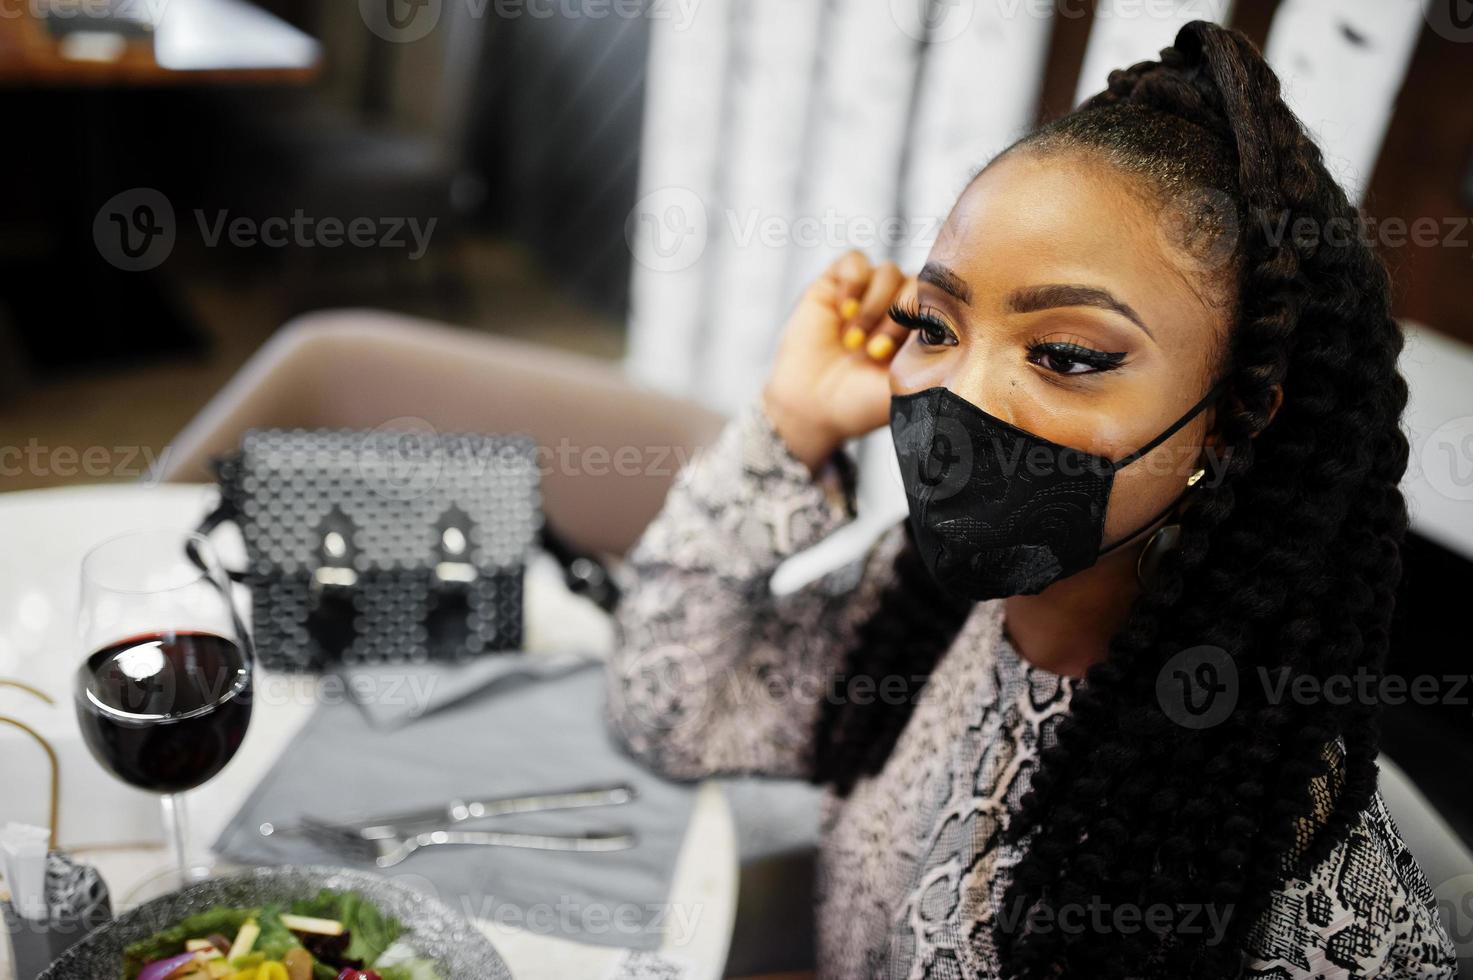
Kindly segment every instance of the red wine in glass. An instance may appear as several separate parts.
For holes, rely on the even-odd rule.
[[[153,529],[125,533],[99,544],[84,557],[81,570],[75,700],[80,729],[93,755],[103,767],[128,784],[160,794],[166,834],[175,855],[171,881],[181,885],[207,875],[209,869],[193,859],[183,795],[218,775],[240,748],[252,714],[253,668],[249,638],[235,609],[230,580],[204,536],[186,530]]]
[[[176,793],[195,788],[215,776],[236,753],[244,737],[251,714],[251,668],[240,647],[230,639],[202,631],[153,632],[125,639],[93,653],[81,663],[75,688],[78,715],[84,737],[95,758],[125,782],[155,793]]]

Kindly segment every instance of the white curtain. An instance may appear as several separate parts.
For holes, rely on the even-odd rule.
[[[1317,138],[1325,152],[1327,164],[1354,202],[1361,200],[1382,146],[1417,38],[1423,26],[1423,0],[1283,0],[1275,15],[1265,53],[1283,82],[1287,101]]]

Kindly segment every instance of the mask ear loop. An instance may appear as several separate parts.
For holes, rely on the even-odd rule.
[[[1222,378],[1188,412],[1144,446],[1111,465],[1112,474],[1139,459],[1161,445],[1220,397],[1227,385],[1227,378]],[[1195,483],[1193,480],[1186,489],[1155,515],[1129,535],[1100,550],[1096,557],[1102,557],[1136,539],[1177,508]]]

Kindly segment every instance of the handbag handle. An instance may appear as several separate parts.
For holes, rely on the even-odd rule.
[[[544,519],[539,535],[539,545],[557,560],[563,572],[564,583],[571,592],[589,599],[606,612],[612,613],[617,606],[621,593],[608,566],[599,558],[572,545]],[[196,529],[197,533],[207,537],[223,523],[235,520],[237,516],[235,508],[227,498],[222,495],[221,501],[201,522]],[[248,582],[248,573],[242,570],[224,569],[225,573],[233,582]]]
[[[233,521],[237,516],[235,508],[226,497],[222,494],[220,502],[200,523],[196,528],[196,533],[207,538],[222,524],[228,521]],[[238,583],[248,583],[248,573],[244,571],[226,568],[222,565],[222,570],[231,581]]]
[[[606,612],[612,613],[620,600],[620,591],[609,568],[597,557],[574,547],[544,519],[540,534],[541,546],[558,561],[563,570],[565,584],[571,592],[589,599]]]

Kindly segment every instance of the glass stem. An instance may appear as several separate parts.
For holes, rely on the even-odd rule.
[[[190,857],[189,833],[187,812],[183,795],[175,793],[162,795],[161,802],[165,833],[172,848],[176,865],[181,882],[187,883],[196,879],[196,870]]]

